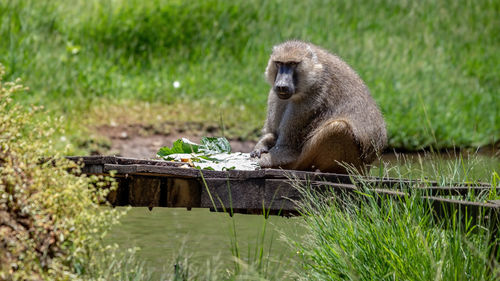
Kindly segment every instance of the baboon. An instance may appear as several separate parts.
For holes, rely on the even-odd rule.
[[[250,155],[259,158],[258,162],[262,168],[278,168],[302,170],[319,170],[323,172],[346,173],[346,166],[350,166],[360,171],[367,171],[368,166],[384,148],[387,142],[385,123],[382,115],[365,84],[353,69],[337,56],[313,44],[296,40],[291,40],[274,46],[265,73],[268,82],[272,86],[268,95],[267,116],[263,129],[263,135]]]

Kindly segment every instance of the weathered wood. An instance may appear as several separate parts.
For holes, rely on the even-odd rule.
[[[68,156],[67,159],[77,162],[82,162],[88,165],[109,164],[118,164],[122,165],[139,164],[148,165],[169,166],[181,166],[185,164],[183,163],[162,160],[146,159],[141,159],[131,158],[112,156]]]
[[[163,206],[170,207],[185,207],[189,209],[193,207],[201,207],[201,197],[202,191],[201,186],[199,181],[191,179],[173,178],[165,179],[167,185],[167,189],[166,204]]]
[[[239,180],[219,178],[207,178],[202,189],[201,202],[201,207],[220,209],[263,209],[263,205],[265,183],[265,179],[249,179]]]
[[[130,205],[135,206],[140,206],[153,207],[160,206],[161,181],[162,180],[154,177],[140,176],[131,176],[129,180],[129,195],[128,199]]]
[[[120,174],[153,174],[156,176],[175,176],[193,178],[198,178],[202,175],[206,178],[231,178],[238,179],[261,178],[292,179],[297,179],[315,181],[325,181],[339,183],[349,183],[361,180],[365,183],[373,185],[383,185],[387,187],[398,187],[418,184],[422,186],[430,187],[439,185],[434,181],[424,181],[387,178],[359,177],[352,178],[351,176],[339,174],[274,169],[270,169],[251,171],[242,171],[238,170],[222,171],[198,170],[190,168],[180,168],[184,163],[159,160],[146,160],[109,156],[90,156],[80,157],[76,156],[67,158],[75,161],[85,163],[85,172],[92,173],[107,173],[113,170]],[[469,183],[470,188],[481,187],[491,187],[486,183]]]
[[[290,199],[295,200],[299,198],[298,191],[292,186],[292,182],[309,183],[311,187],[319,190],[328,187],[335,191],[347,191],[360,190],[356,185],[362,180],[363,185],[367,185],[380,194],[399,196],[416,193],[444,205],[471,206],[470,208],[497,208],[499,204],[493,203],[470,202],[445,198],[440,196],[464,196],[473,191],[477,194],[483,192],[489,192],[492,187],[484,184],[465,186],[458,186],[438,187],[436,182],[398,179],[365,177],[353,178],[347,175],[299,171],[272,169],[249,171],[232,170],[228,171],[213,171],[179,167],[179,163],[157,160],[146,160],[109,156],[87,156],[85,157],[67,157],[72,160],[84,163],[83,172],[89,174],[108,174],[114,171],[120,183],[117,191],[111,192],[108,198],[115,205],[129,204],[135,206],[197,207],[212,208],[233,208],[247,212],[253,210],[293,211],[297,208]]]

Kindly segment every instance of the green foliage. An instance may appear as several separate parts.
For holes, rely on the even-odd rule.
[[[171,148],[165,147],[160,148],[157,154],[160,158],[161,157],[168,159],[168,156],[172,154],[196,153],[200,153],[201,157],[205,156],[209,156],[214,154],[225,153],[230,153],[231,149],[229,141],[223,137],[202,137],[199,145],[191,142],[186,139],[179,139],[174,142]]]
[[[231,153],[231,149],[229,141],[224,137],[202,137],[200,141],[201,143],[199,147],[199,151],[208,155],[222,153]]]
[[[472,1],[288,1],[239,0],[235,1],[150,1],[126,0],[110,1],[13,0],[0,2],[0,61],[6,64],[8,77],[22,76],[35,90],[29,95],[20,95],[18,99],[55,108],[62,114],[74,114],[75,124],[93,105],[125,100],[179,104],[192,115],[192,107],[204,121],[220,115],[229,117],[224,120],[228,132],[237,128],[238,137],[255,137],[255,129],[260,127],[265,117],[265,105],[268,88],[262,76],[272,44],[291,38],[308,40],[338,54],[356,69],[372,91],[386,118],[392,147],[415,149],[426,147],[476,146],[497,142],[500,138],[500,79],[500,41],[499,2],[486,0]],[[177,120],[178,110],[166,110],[167,119]],[[180,87],[173,86],[174,81],[180,82]]]
[[[115,222],[119,214],[116,210],[99,207],[99,203],[103,202],[107,192],[104,187],[112,187],[111,179],[106,180],[75,175],[80,170],[78,165],[61,157],[60,153],[52,148],[51,137],[58,120],[49,120],[42,122],[34,122],[33,117],[38,108],[34,107],[26,110],[13,101],[13,96],[22,94],[25,89],[19,82],[2,82],[4,72],[3,68],[0,64],[0,252],[0,280],[73,280],[85,273],[92,254],[98,251],[99,243],[111,223]]]
[[[157,154],[160,157],[168,158],[169,155],[174,154],[194,153],[198,153],[199,145],[189,142],[188,142],[183,139],[177,139],[173,144],[171,148],[167,147],[167,146],[160,148]]]

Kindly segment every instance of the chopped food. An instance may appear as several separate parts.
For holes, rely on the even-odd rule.
[[[190,167],[194,167],[199,169],[220,170],[230,170],[234,169],[239,170],[256,170],[260,168],[255,159],[251,158],[249,153],[243,153],[239,152],[231,153],[231,148],[229,142],[224,137],[216,138],[203,137],[200,144],[197,144],[185,138],[180,139],[174,142],[171,148],[167,147],[163,147],[158,151],[157,156],[165,160],[187,163]]]

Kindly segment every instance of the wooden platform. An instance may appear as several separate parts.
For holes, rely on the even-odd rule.
[[[250,171],[231,170],[227,171],[215,171],[181,167],[182,163],[157,160],[146,160],[108,156],[87,156],[83,157],[67,157],[74,161],[81,161],[84,165],[82,172],[91,175],[109,175],[112,170],[119,184],[118,189],[110,193],[108,199],[114,206],[160,207],[210,208],[235,213],[261,213],[289,215],[297,212],[294,200],[300,200],[300,194],[293,185],[299,182],[310,184],[310,188],[320,191],[327,190],[342,193],[360,190],[357,180],[346,175],[285,170],[269,169]],[[485,208],[498,214],[500,207],[500,201],[482,202],[471,202],[459,199],[473,190],[477,194],[481,192],[489,192],[491,186],[484,184],[476,184],[468,186],[460,186],[438,187],[436,182],[428,181],[424,182],[385,178],[363,178],[363,182],[369,183],[378,194],[401,197],[414,192],[423,192],[424,197],[430,199],[438,210],[449,207],[467,210],[468,213],[479,212]],[[411,184],[412,189],[406,188]]]

